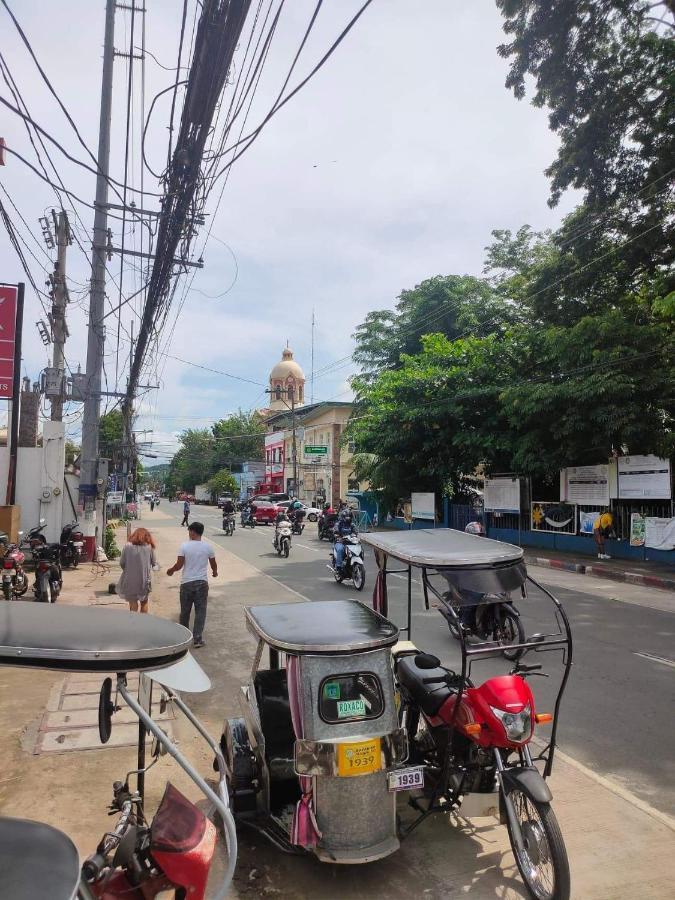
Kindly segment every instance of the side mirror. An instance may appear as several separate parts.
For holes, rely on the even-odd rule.
[[[153,737],[151,753],[152,757],[156,759],[167,754],[167,750],[166,746],[157,739],[157,737]]]
[[[40,526],[44,526],[46,523],[46,519],[44,518],[40,518],[39,523]]]

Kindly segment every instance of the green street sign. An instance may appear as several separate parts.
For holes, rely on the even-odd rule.
[[[328,447],[325,445],[305,445],[304,450],[305,455],[309,455],[310,456],[315,455],[320,456],[324,456],[328,454]]]

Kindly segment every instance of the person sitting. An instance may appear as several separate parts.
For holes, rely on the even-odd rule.
[[[353,523],[353,518],[350,510],[345,508],[338,518],[334,527],[335,541],[334,547],[335,549],[335,559],[336,567],[339,571],[343,568],[345,555],[345,549],[344,538],[350,535],[358,533]]]

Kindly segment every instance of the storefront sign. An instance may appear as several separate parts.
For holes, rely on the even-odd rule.
[[[2,285],[0,289],[0,399],[11,399],[13,395],[13,385],[17,304],[18,288],[12,285]]]
[[[561,471],[561,499],[572,503],[608,506],[610,498],[609,485],[609,466],[605,464],[587,466],[569,467]]]
[[[627,456],[618,458],[618,498],[623,499],[671,499],[670,461],[651,455],[641,456]]]
[[[497,477],[495,478],[485,478],[484,487],[484,509],[488,511],[509,512],[519,513],[521,500],[521,483],[518,477]]]
[[[327,456],[328,452],[328,447],[325,445],[304,445],[304,454],[307,456]]]
[[[412,515],[413,519],[422,519],[435,521],[435,493],[411,493],[411,499]]]
[[[651,548],[666,551],[675,549],[675,518],[645,517],[645,546]]]

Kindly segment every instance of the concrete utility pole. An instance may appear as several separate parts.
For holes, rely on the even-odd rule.
[[[60,386],[59,396],[53,396],[51,400],[51,421],[62,421],[65,393],[64,389],[65,381],[65,356],[64,349],[68,331],[66,323],[66,308],[68,300],[68,293],[66,281],[66,256],[67,246],[72,242],[67,214],[63,209],[58,216],[52,211],[55,223],[57,240],[57,261],[55,265],[53,276],[52,324],[52,334],[54,347],[53,354],[53,367]]]
[[[89,313],[87,359],[87,386],[83,417],[81,474],[80,491],[85,510],[84,532],[86,537],[95,539],[98,525],[102,523],[102,492],[97,484],[98,474],[98,456],[102,366],[105,334],[103,320],[104,312],[107,241],[108,178],[109,170],[111,116],[113,81],[115,0],[107,0],[106,9],[98,153],[98,171],[96,189]]]

